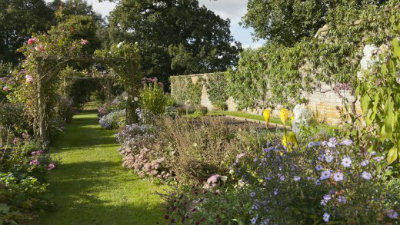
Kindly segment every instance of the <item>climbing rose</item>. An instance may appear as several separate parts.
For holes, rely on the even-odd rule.
[[[89,42],[87,40],[83,39],[82,38],[81,43],[83,45],[85,45]]]
[[[43,45],[38,45],[40,46],[36,46],[35,49],[36,51],[40,51],[41,52],[45,51],[45,49]]]
[[[7,91],[6,92],[10,90],[10,88],[6,86],[4,86],[3,89],[3,91]]]
[[[38,39],[36,38],[30,38],[28,41],[28,45],[31,45],[38,42]]]

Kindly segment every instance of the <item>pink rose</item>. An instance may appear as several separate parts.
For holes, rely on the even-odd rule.
[[[28,41],[28,45],[31,45],[38,42],[38,39],[36,38],[30,38]]]
[[[82,38],[81,43],[83,45],[85,45],[89,42],[87,40],[83,39]]]
[[[3,87],[3,91],[9,92],[8,91],[11,89],[9,87],[5,86]]]

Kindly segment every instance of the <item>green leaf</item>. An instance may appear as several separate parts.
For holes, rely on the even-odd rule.
[[[397,159],[398,155],[398,151],[397,147],[393,147],[392,150],[391,148],[388,154],[387,159],[388,164],[391,164]]]
[[[392,42],[394,52],[393,53],[394,56],[396,57],[400,57],[400,46],[399,39],[395,38],[394,38]]]
[[[362,95],[361,102],[361,104],[362,110],[365,116],[367,114],[369,107],[369,106],[371,99],[366,93],[363,97]]]
[[[389,98],[386,102],[385,107],[385,113],[384,124],[386,133],[389,138],[392,137],[393,127],[393,126],[395,123],[394,108],[393,104],[394,104],[392,100],[390,99]]]

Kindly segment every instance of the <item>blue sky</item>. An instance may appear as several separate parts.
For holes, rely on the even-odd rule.
[[[239,24],[241,17],[245,15],[247,8],[247,0],[199,0],[200,5],[204,5],[211,10],[225,19],[228,18],[231,20],[231,31],[233,36],[235,40],[240,41],[245,48],[251,47],[256,48],[262,45],[263,41],[253,42],[251,35],[252,30],[243,28]],[[106,1],[99,3],[98,0],[87,0],[88,3],[92,5],[94,10],[104,16],[108,15],[110,11],[112,11],[116,4]]]

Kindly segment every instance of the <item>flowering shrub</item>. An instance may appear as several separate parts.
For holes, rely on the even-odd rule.
[[[45,174],[56,168],[56,163],[42,150],[39,142],[31,141],[27,139],[23,140],[15,137],[13,145],[6,149],[0,149],[0,221],[4,224],[31,224],[36,213],[49,206],[49,202],[44,199],[41,194],[45,192],[47,185],[43,182]]]
[[[378,224],[396,222],[398,203],[391,196],[393,191],[386,188],[383,182],[382,172],[379,168],[382,158],[374,153],[360,153],[350,140],[338,141],[332,137],[329,141],[318,143],[311,143],[301,151],[291,151],[281,146],[271,146],[265,149],[262,157],[251,161],[243,159],[234,165],[235,174],[246,184],[251,191],[252,206],[249,213],[252,217],[251,224],[315,224],[328,222],[338,224]]]
[[[106,129],[115,129],[121,127],[125,122],[125,110],[120,110],[118,111],[113,111],[106,115],[100,118],[99,122],[102,127]]]

